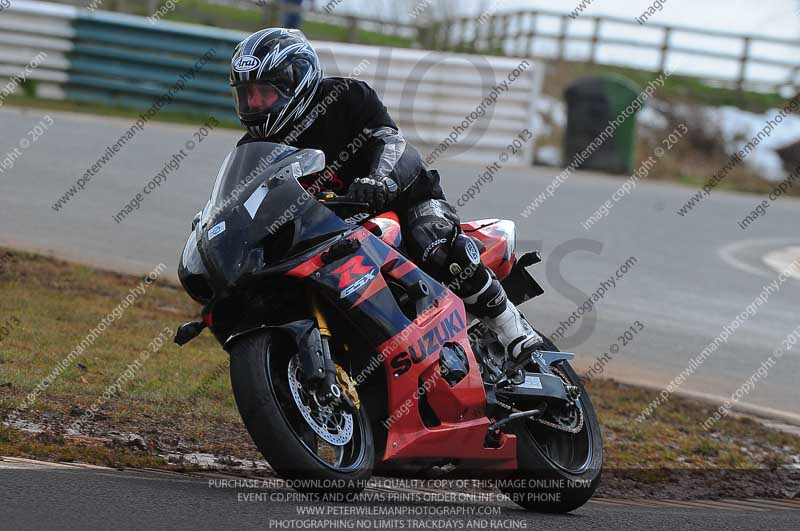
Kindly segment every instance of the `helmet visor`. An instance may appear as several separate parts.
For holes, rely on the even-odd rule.
[[[261,81],[247,82],[238,84],[232,87],[235,104],[237,113],[242,117],[255,116],[279,112],[291,101],[291,95],[286,89],[282,89],[275,84]]]

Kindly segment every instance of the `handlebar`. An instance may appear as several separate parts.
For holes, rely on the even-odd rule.
[[[337,195],[331,192],[323,192],[317,195],[317,199],[323,204],[332,208],[347,208],[358,209],[364,211],[370,211],[371,207],[369,203],[353,201],[344,196]]]

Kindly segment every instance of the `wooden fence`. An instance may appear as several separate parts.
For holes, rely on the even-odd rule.
[[[696,76],[722,86],[766,92],[778,91],[787,87],[797,91],[800,86],[800,40],[756,36],[664,24],[648,21],[643,25],[631,18],[603,16],[579,16],[574,18],[567,14],[544,10],[523,10],[499,13],[489,17],[463,17],[436,23],[429,33],[428,47],[440,50],[455,50],[514,55],[549,60],[573,60],[622,66],[642,67],[627,60],[631,54],[645,50],[653,60],[647,69],[655,71],[664,71],[669,67],[673,72]],[[692,71],[673,59],[681,55],[685,57],[709,59],[727,64],[730,74],[717,74]],[[635,28],[642,38],[627,38],[614,35],[613,28]],[[613,47],[620,51],[616,57],[600,57],[599,51],[604,47]],[[760,67],[772,69],[775,75],[768,77],[752,72]],[[709,47],[709,39],[724,42],[726,51]],[[757,52],[771,47],[773,57]],[[576,49],[582,43],[583,53],[570,53],[569,49]],[[592,29],[581,32],[573,30],[578,25]],[[782,54],[786,59],[774,58]],[[617,33],[631,33],[624,30]]]

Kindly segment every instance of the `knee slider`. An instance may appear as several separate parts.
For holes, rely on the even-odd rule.
[[[449,249],[449,254],[447,258],[448,287],[460,297],[467,297],[477,293],[486,286],[492,277],[491,273],[481,261],[478,243],[472,238],[460,232]]]
[[[456,277],[460,276],[464,278],[471,278],[479,268],[481,264],[480,251],[477,244],[474,239],[460,232],[453,241],[448,258],[448,271],[452,276]]]

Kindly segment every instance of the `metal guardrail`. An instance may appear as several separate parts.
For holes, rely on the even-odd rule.
[[[235,43],[240,37],[239,33],[222,30],[171,26],[154,26],[141,17],[96,11],[92,12],[68,6],[17,0],[0,17],[0,73],[10,76],[17,74],[38,54],[47,54],[41,64],[26,77],[37,82],[37,95],[43,97],[138,108],[150,107],[153,99],[163,94],[209,50],[213,50],[211,60],[202,66],[191,83],[176,95],[169,107],[174,110],[197,111],[200,104],[208,112],[229,114],[231,118],[230,99],[221,89],[226,89],[229,57]]]
[[[155,24],[140,16],[81,9],[62,4],[17,0],[0,17],[0,75],[15,76],[38,54],[47,54],[27,78],[35,80],[37,96],[145,109],[169,91],[187,70],[196,70],[164,109],[214,115],[218,118],[235,120],[228,82],[229,59],[235,45],[246,33],[196,25],[160,21]],[[441,157],[448,158],[460,154],[462,159],[493,160],[525,129],[534,130],[534,104],[541,90],[540,66],[532,63],[510,84],[507,76],[520,65],[520,59],[390,48],[331,42],[314,42],[328,76],[356,74],[374,87],[409,139],[427,156],[481,105],[483,115],[473,120]],[[533,147],[530,143],[507,160],[520,163],[531,163]],[[493,91],[506,80],[507,91]],[[198,68],[198,60],[205,54],[209,59]],[[496,101],[486,104],[493,93]]]

